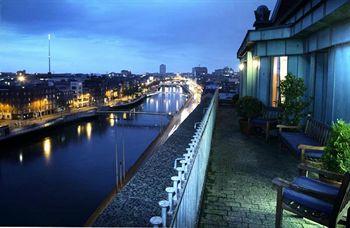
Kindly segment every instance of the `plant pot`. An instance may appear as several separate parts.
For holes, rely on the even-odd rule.
[[[239,124],[241,133],[248,135],[249,135],[249,127],[248,120],[246,119],[241,118],[240,120],[239,118]]]

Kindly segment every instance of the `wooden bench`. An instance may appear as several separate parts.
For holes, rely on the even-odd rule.
[[[295,126],[277,125],[279,132],[281,143],[285,145],[297,155],[301,160],[302,163],[306,160],[317,162],[323,154],[326,145],[329,139],[330,135],[330,127],[308,116],[306,123],[304,131],[300,132],[301,128],[300,126]],[[282,131],[287,129],[290,130],[294,130],[294,132],[289,131]]]
[[[273,129],[276,129],[281,112],[281,109],[276,107],[265,107],[261,116],[253,118],[249,121],[250,128],[258,128],[262,129],[265,133],[265,140],[268,141],[270,135],[270,131]]]
[[[289,182],[280,178],[276,178],[272,181],[277,190],[277,196],[275,226],[280,228],[282,224],[283,210],[289,211],[297,215],[311,220],[328,227],[335,227],[339,224],[350,227],[349,200],[350,195],[349,192],[350,173],[346,173],[342,175],[319,169],[309,166],[306,164],[300,164],[298,167],[301,173],[314,172],[333,179],[341,180],[340,186],[334,186],[316,179],[310,178],[304,175],[297,177],[291,182]]]

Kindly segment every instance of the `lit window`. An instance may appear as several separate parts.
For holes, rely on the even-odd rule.
[[[271,83],[271,105],[275,107],[278,106],[278,102],[283,98],[280,97],[279,90],[279,86],[281,81],[284,80],[287,74],[288,61],[288,57],[286,56],[282,56],[280,57],[274,57],[273,60],[273,71]]]

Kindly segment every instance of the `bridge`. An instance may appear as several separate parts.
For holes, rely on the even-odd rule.
[[[174,115],[170,112],[169,113],[161,112],[148,112],[140,111],[126,110],[122,111],[122,110],[110,110],[106,111],[98,111],[95,113],[100,114],[125,114],[123,113],[132,114],[136,114],[153,115],[157,115],[170,116]]]
[[[116,126],[127,128],[146,128],[159,129],[164,127],[164,124],[137,124],[131,123],[133,124],[121,123],[117,123]]]

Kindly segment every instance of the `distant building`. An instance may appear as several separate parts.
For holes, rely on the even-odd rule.
[[[76,80],[72,80],[70,83],[70,90],[74,92],[72,93],[76,96],[78,96],[82,94],[83,92],[83,83],[80,81]]]
[[[161,64],[159,69],[159,73],[162,75],[165,75],[166,73],[166,65],[165,64]]]
[[[35,117],[39,117],[56,112],[58,107],[57,100],[59,96],[59,92],[56,88],[52,86],[48,86],[46,82],[41,84],[36,84],[4,86],[0,86],[0,119],[27,119]]]
[[[73,90],[71,90],[71,82],[67,80],[62,80],[60,81],[56,81],[54,84],[59,93],[57,100],[58,104],[59,107],[63,110],[65,110],[70,107],[75,96]]]
[[[131,71],[127,70],[122,70],[121,73],[123,77],[131,77],[132,75]]]
[[[90,77],[83,82],[83,93],[88,95],[91,96],[91,103],[97,105],[103,104],[106,91],[107,91],[107,87],[102,77]]]
[[[214,76],[223,76],[227,77],[232,76],[234,72],[232,68],[226,67],[222,69],[216,69],[213,73]]]
[[[194,77],[206,75],[208,72],[207,67],[195,67],[193,68],[192,69],[192,74]]]

